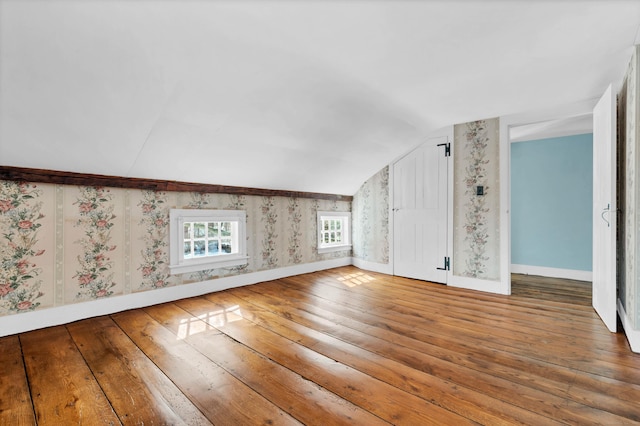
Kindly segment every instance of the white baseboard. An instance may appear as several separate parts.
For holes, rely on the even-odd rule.
[[[373,262],[368,261],[356,258],[352,258],[352,264],[357,267],[364,270],[380,273],[391,275],[393,275],[393,264],[384,264]]]
[[[569,279],[583,281],[592,281],[592,271],[573,270],[556,268],[526,265],[512,264],[511,267],[511,272],[513,273],[558,278]]]
[[[52,326],[68,323],[79,320],[172,301],[266,281],[343,266],[351,265],[353,260],[349,257],[297,265],[221,278],[201,282],[130,294],[104,299],[49,308],[26,313],[12,314],[0,317],[0,337]]]
[[[449,274],[447,285],[451,287],[455,287],[465,289],[506,295],[510,294],[509,280],[500,281],[486,280],[475,278],[465,277]]]
[[[618,299],[617,304],[618,314],[621,319],[625,333],[625,334],[630,345],[631,350],[636,353],[640,353],[640,331],[633,328],[631,319],[627,315],[625,311],[624,307],[620,299]]]

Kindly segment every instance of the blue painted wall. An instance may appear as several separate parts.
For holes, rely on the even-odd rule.
[[[579,135],[511,143],[511,263],[515,264],[587,271],[592,271],[592,168],[593,156],[592,149],[593,139],[592,134]]]

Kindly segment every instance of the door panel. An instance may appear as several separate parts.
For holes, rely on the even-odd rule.
[[[430,140],[394,164],[394,274],[407,277],[442,283],[447,283],[447,271],[437,269],[444,267],[444,259],[447,254],[447,179],[448,157],[445,157],[444,147],[437,145],[446,142],[446,138],[439,138]]]
[[[616,241],[616,184],[615,180],[616,164],[616,98],[610,85],[594,109],[593,116],[593,172],[593,267],[592,305],[610,331],[615,332],[617,328]]]

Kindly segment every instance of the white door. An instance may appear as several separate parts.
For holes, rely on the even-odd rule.
[[[394,165],[394,187],[393,200],[394,222],[394,274],[401,276],[446,284],[448,267],[447,248],[447,175],[449,145],[446,137],[430,140],[398,161]]]
[[[615,332],[617,328],[616,242],[616,181],[615,177],[616,169],[616,98],[610,85],[595,107],[593,113],[593,262],[592,305],[610,331]]]

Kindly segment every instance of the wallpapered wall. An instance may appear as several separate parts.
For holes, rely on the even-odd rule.
[[[624,150],[623,157],[624,163],[622,196],[620,206],[623,212],[622,224],[620,229],[623,240],[619,242],[619,260],[625,264],[619,265],[619,296],[624,306],[627,316],[633,324],[634,329],[640,329],[640,300],[638,296],[638,287],[640,283],[640,269],[637,264],[637,259],[640,252],[638,233],[640,229],[640,216],[636,213],[640,207],[639,182],[640,161],[637,147],[640,137],[640,130],[637,125],[640,112],[640,103],[638,79],[639,79],[638,69],[640,65],[640,47],[636,46],[630,63],[618,101],[619,137],[619,147]]]
[[[453,275],[490,280],[500,280],[500,225],[499,156],[499,118],[495,118],[454,125],[454,180],[453,197],[454,223],[452,271]],[[479,184],[484,187],[484,195],[476,195],[476,188]]]
[[[354,196],[353,201],[352,223],[353,237],[353,257],[367,261],[384,264],[389,264],[389,167],[387,166],[365,182]]]
[[[317,210],[351,211],[351,202],[281,197],[242,196],[222,194],[203,194],[187,192],[167,192],[0,181],[0,315],[34,310],[196,282],[228,276],[342,257],[350,257],[351,251],[318,254],[316,247]],[[241,209],[247,211],[247,245],[249,261],[246,266],[217,269],[195,273],[178,275],[169,275],[169,208]]]

